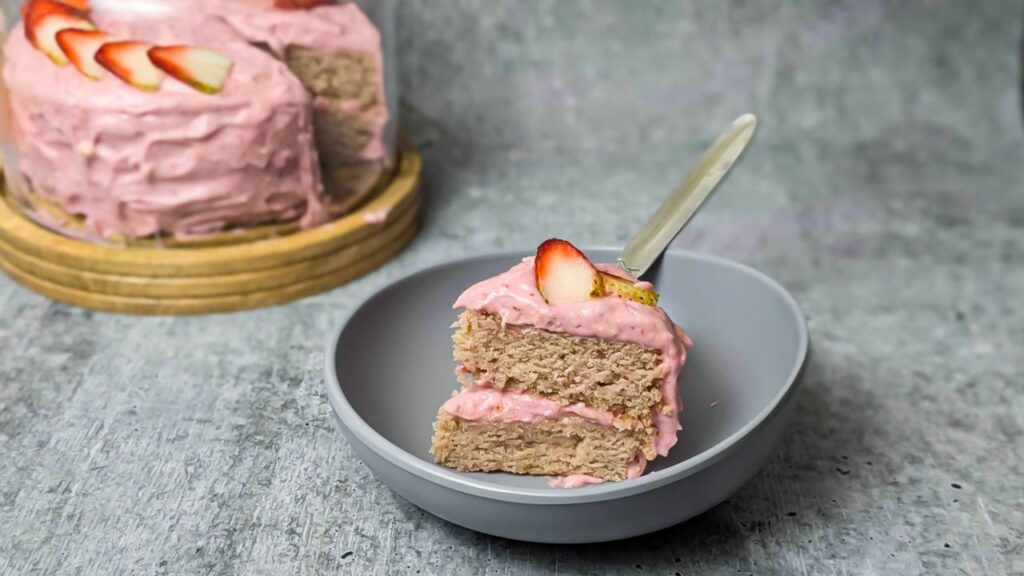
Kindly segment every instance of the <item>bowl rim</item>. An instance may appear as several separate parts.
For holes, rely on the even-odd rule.
[[[620,482],[611,482],[568,490],[507,487],[486,482],[422,459],[391,442],[360,417],[343,392],[335,360],[341,337],[352,318],[386,289],[413,278],[451,265],[498,258],[520,259],[532,253],[532,249],[498,251],[465,257],[451,258],[425,265],[394,279],[365,297],[349,310],[328,335],[325,359],[325,386],[329,402],[344,429],[380,457],[397,467],[421,479],[465,494],[508,502],[548,505],[578,504],[611,500],[644,493],[694,475],[726,457],[770,417],[796,389],[807,360],[809,348],[809,334],[805,317],[795,299],[780,283],[754,268],[725,258],[683,250],[670,249],[665,255],[702,260],[734,269],[754,277],[782,297],[797,321],[798,337],[798,354],[784,385],[756,416],[720,442],[688,459],[666,468],[648,473],[636,479]],[[589,246],[584,251],[617,251],[615,247]]]

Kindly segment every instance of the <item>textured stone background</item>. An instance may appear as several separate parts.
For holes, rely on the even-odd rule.
[[[408,128],[426,152],[428,203],[422,237],[391,265],[347,287],[278,309],[200,318],[136,318],[88,312],[54,304],[0,279],[0,574],[757,574],[1024,574],[1024,265],[1024,142],[1019,102],[1019,55],[1024,4],[1005,1],[734,1],[432,0],[401,4],[401,67]],[[795,294],[808,315],[815,345],[793,431],[769,466],[730,501],[679,527],[622,543],[569,547],[530,545],[478,535],[426,515],[377,483],[335,430],[322,387],[322,345],[326,332],[357,300],[413,267],[452,256],[505,247],[529,247],[556,233],[584,244],[621,244],[637,229],[703,146],[735,116],[753,110],[763,120],[758,140],[724,188],[678,242],[681,247],[736,258],[776,276]]]

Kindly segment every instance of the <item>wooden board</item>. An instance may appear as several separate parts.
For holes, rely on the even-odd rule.
[[[418,229],[420,205],[419,186],[422,159],[415,151],[405,150],[392,183],[358,211],[319,228],[242,244],[165,248],[99,245],[72,239],[36,225],[5,202],[0,202],[0,267],[17,282],[48,297],[76,306],[136,314],[191,314],[239,310],[278,304],[333,288],[377,268],[408,244]]]

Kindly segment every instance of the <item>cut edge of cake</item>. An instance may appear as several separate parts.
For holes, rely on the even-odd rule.
[[[648,442],[646,434],[599,425],[582,418],[572,417],[559,420],[535,422],[499,422],[477,423],[459,418],[441,409],[434,425],[434,440],[430,451],[438,463],[461,471],[498,472],[551,476],[563,476],[580,474],[618,482],[627,479]]]

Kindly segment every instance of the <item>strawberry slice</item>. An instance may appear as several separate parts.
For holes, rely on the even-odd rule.
[[[539,246],[535,261],[535,276],[538,289],[548,303],[554,305],[581,303],[604,295],[602,279],[598,271],[586,256],[569,242],[559,239],[550,239]]]
[[[95,60],[102,66],[127,83],[145,91],[156,91],[166,75],[150,61],[148,54],[153,45],[135,41],[119,41],[105,44],[96,53]]]
[[[642,284],[638,287],[635,280],[625,278],[609,273],[601,271],[601,275],[604,289],[604,294],[635,301],[648,306],[657,306],[660,297],[658,293]]]
[[[303,9],[309,9],[315,7],[334,3],[334,0],[275,0],[274,6],[278,8],[294,10]]]
[[[89,12],[91,8],[91,4],[90,0],[58,0],[62,3],[77,9],[85,13]]]
[[[31,39],[33,32],[33,28],[30,24],[46,16],[53,14],[59,14],[70,17],[87,18],[86,13],[66,3],[59,0],[28,0],[21,6],[21,15],[25,25],[25,33]]]
[[[83,15],[89,12],[91,8],[90,4],[90,0],[52,0],[53,3],[61,4],[78,11]],[[25,19],[32,5],[40,2],[40,0],[28,0],[22,4],[21,11],[21,17]]]
[[[24,28],[26,36],[32,45],[49,57],[54,63],[60,66],[67,65],[68,59],[57,42],[56,35],[63,30],[69,29],[92,30],[96,27],[88,20],[83,12],[55,0],[33,0],[25,7]]]
[[[168,46],[151,48],[148,53],[150,59],[156,67],[177,79],[204,93],[215,94],[221,91],[228,77],[233,66],[233,61],[229,58],[210,49],[191,46]]]
[[[98,80],[102,77],[104,69],[95,59],[97,53],[102,46],[115,41],[113,37],[103,32],[94,30],[87,30],[67,29],[60,32],[56,35],[56,40],[63,52],[75,67],[87,77],[94,80]]]

